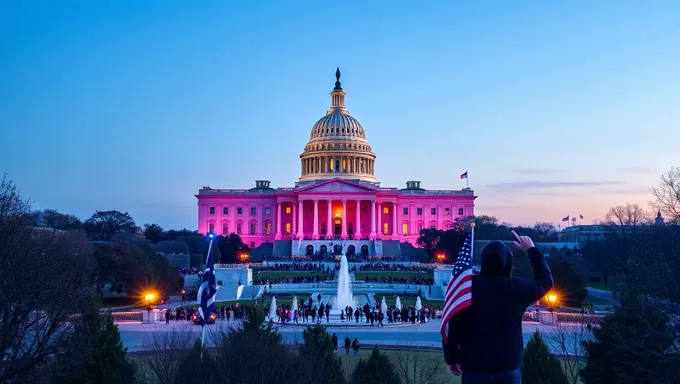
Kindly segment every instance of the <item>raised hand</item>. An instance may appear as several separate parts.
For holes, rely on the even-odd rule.
[[[526,251],[531,248],[535,246],[531,238],[527,236],[520,236],[513,230],[512,229],[512,234],[513,234],[517,241],[514,242],[515,246],[519,249],[523,251]]]

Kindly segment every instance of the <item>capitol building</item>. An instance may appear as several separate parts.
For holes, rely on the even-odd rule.
[[[362,125],[350,115],[345,105],[345,94],[340,81],[340,71],[337,69],[335,86],[331,93],[331,105],[327,113],[312,126],[308,141],[300,155],[301,168],[299,180],[291,187],[274,187],[268,180],[256,180],[253,189],[219,189],[204,187],[197,192],[199,233],[213,232],[218,235],[238,234],[252,248],[262,247],[273,256],[302,256],[331,251],[368,256],[400,256],[401,247],[414,246],[421,230],[428,227],[447,229],[459,217],[474,215],[474,192],[468,188],[460,190],[427,190],[417,181],[406,181],[404,187],[382,187],[374,174],[376,159]]]

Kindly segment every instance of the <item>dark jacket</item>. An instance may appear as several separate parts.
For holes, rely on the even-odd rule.
[[[512,266],[512,253],[501,242],[492,242],[482,252],[482,272],[472,278],[472,305],[454,316],[449,324],[448,335],[448,344],[444,344],[445,361],[451,365],[460,363],[463,372],[480,373],[498,373],[520,368],[523,352],[522,317],[528,306],[541,299],[553,286],[552,276],[544,257],[537,248],[528,249],[528,256],[534,272],[534,280],[509,277]]]

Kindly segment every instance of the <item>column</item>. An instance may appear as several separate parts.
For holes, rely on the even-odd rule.
[[[395,200],[392,205],[393,207],[393,226],[392,235],[393,239],[398,239],[397,217],[397,203]]]
[[[361,200],[356,200],[356,221],[355,226],[356,228],[354,232],[355,239],[360,239],[361,235],[361,222],[360,218],[361,214],[360,206]]]
[[[370,240],[374,240],[376,236],[376,232],[375,228],[376,222],[376,213],[375,215],[376,205],[375,200],[371,200],[370,202],[371,206],[371,231],[369,235]]]
[[[300,240],[304,240],[304,234],[303,215],[303,211],[304,213],[303,206],[303,200],[300,200],[298,204],[299,205],[298,210],[298,236]]]
[[[378,217],[378,229],[377,233],[379,234],[379,237],[381,237],[383,233],[382,220],[382,203],[380,202],[379,201],[377,209]]]
[[[319,235],[318,220],[318,199],[314,199],[314,212],[313,231],[313,235],[312,235],[314,239],[318,239]]]
[[[347,238],[348,234],[347,233],[347,220],[348,222],[347,215],[347,211],[346,206],[347,200],[342,199],[342,205],[343,203],[342,223],[342,236],[343,238]]]
[[[409,204],[409,234],[416,234],[417,229],[414,218],[415,214],[414,209],[415,209],[413,204]]]
[[[293,235],[296,233],[297,229],[297,217],[296,212],[297,212],[296,208],[297,208],[296,204],[293,203],[292,206],[292,224],[290,234]]]
[[[442,206],[438,204],[436,207],[437,207],[437,229],[441,230],[442,229]]]
[[[282,226],[281,217],[282,204],[281,202],[277,202],[277,218],[276,227],[275,240],[280,240],[282,231],[281,230],[281,224]]]
[[[333,220],[332,215],[332,200],[328,199],[328,204],[327,223],[326,234],[326,238],[328,238],[333,235],[333,234],[332,227],[333,229],[332,220]]]

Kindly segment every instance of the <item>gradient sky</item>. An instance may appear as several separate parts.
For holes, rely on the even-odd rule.
[[[87,218],[96,210],[115,209],[131,213],[138,223],[156,222],[167,228],[196,228],[196,194],[201,185],[217,188],[250,188],[256,179],[270,179],[274,186],[292,186],[299,176],[299,157],[313,125],[328,109],[336,66],[340,66],[349,112],[361,122],[377,157],[376,174],[383,186],[404,186],[406,180],[421,180],[426,189],[456,189],[466,186],[458,175],[469,169],[470,183],[478,195],[476,213],[493,215],[513,224],[530,224],[582,213],[586,224],[602,217],[610,206],[628,202],[646,205],[661,174],[680,161],[680,1],[344,1],[340,2],[300,1],[25,1],[0,1],[0,172],[7,172],[36,209],[53,208]]]

